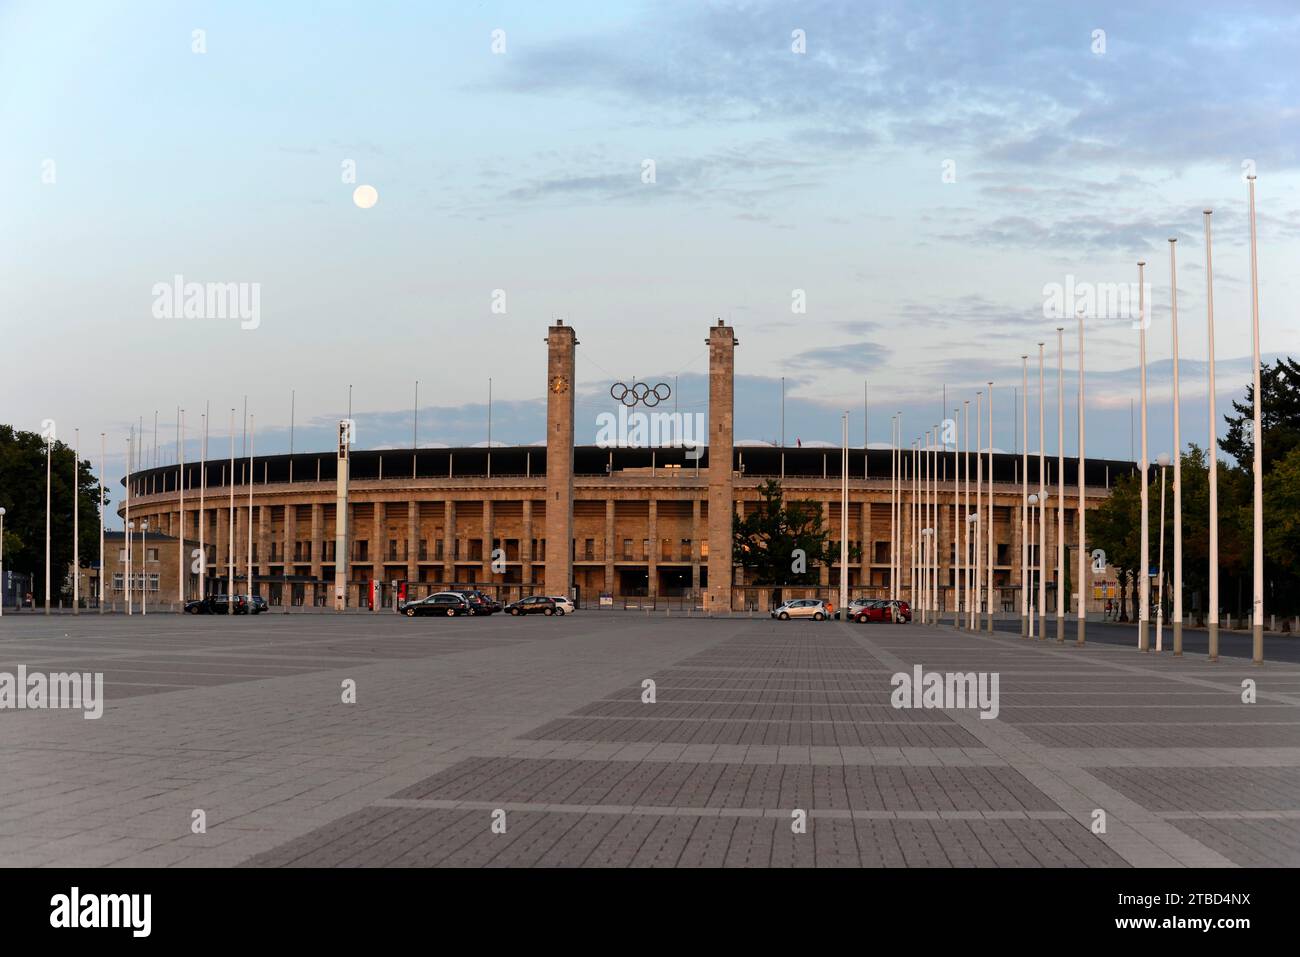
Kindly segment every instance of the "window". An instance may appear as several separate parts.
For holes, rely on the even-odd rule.
[[[124,548],[119,549],[118,561],[123,563],[126,561],[127,557],[126,549]]]
[[[152,592],[158,592],[159,590],[160,577],[158,573],[149,573],[148,578],[148,590]]]
[[[624,539],[622,553],[623,560],[628,561],[632,559],[632,539]]]
[[[444,543],[442,538],[437,538],[435,541],[435,560],[440,561],[444,560]]]
[[[692,561],[692,540],[689,538],[683,538],[680,543],[681,545],[681,561]]]
[[[700,548],[701,560],[707,560],[709,553],[709,545],[707,539],[700,539]]]
[[[426,539],[420,539],[418,543],[418,561],[426,561],[428,558],[428,551],[427,547],[428,543]]]
[[[156,563],[158,560],[158,548],[147,548],[146,561]]]
[[[123,591],[124,579],[123,573],[119,572],[113,575],[112,586],[112,590],[119,593]]]
[[[585,560],[591,561],[595,559],[594,543],[594,539],[589,538],[585,540],[585,547],[584,552]]]
[[[357,540],[355,552],[356,554],[355,560],[364,562],[368,560],[368,540]]]

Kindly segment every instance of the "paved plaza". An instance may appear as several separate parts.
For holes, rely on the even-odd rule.
[[[71,710],[0,710],[0,865],[183,866],[1300,866],[1300,664],[1146,655],[1103,641],[1079,648],[933,627],[693,618],[585,611],[563,618],[413,619],[384,615],[269,615],[234,619],[161,615],[6,616],[0,623],[0,672],[103,672],[106,703],[98,721]],[[998,715],[990,721],[974,709],[894,708],[890,677],[919,665],[927,672],[986,672],[998,675]],[[1242,680],[1255,681],[1256,701],[1243,704]],[[654,681],[655,703],[643,702],[646,678]],[[197,810],[207,829],[192,833]],[[355,681],[355,704],[342,700]]]

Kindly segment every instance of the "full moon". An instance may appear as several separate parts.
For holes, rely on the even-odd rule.
[[[356,206],[363,209],[368,209],[374,206],[378,200],[378,192],[372,185],[360,185],[354,191],[353,196],[353,200]]]

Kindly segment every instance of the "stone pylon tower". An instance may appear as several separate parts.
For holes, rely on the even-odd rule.
[[[708,522],[708,609],[713,612],[731,611],[732,580],[733,510],[734,477],[733,468],[734,433],[734,350],[738,343],[731,328],[720,319],[711,329],[707,343],[709,347]]]
[[[545,529],[546,542],[544,586],[548,595],[573,595],[573,538],[574,390],[575,348],[578,343],[574,330],[560,320],[548,330],[547,398],[547,451]]]

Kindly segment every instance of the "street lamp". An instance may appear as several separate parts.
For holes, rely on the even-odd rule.
[[[1157,457],[1157,463],[1160,468],[1161,484],[1161,498],[1159,531],[1160,539],[1158,554],[1157,598],[1156,653],[1162,652],[1163,602],[1164,568],[1163,570],[1165,527],[1165,493],[1166,471],[1170,458],[1167,453],[1160,453]]]
[[[961,510],[964,514],[970,512],[970,483],[969,400],[963,400],[962,415],[963,426],[964,472],[964,483]],[[965,604],[959,601],[958,605],[962,611],[968,611],[972,601],[971,592],[971,541],[969,524],[963,530],[961,567],[958,574],[964,578]]]
[[[141,604],[142,614],[147,614],[147,531],[149,527],[149,523],[147,519],[143,519],[140,524],[141,532],[141,543],[142,547],[141,556],[141,581],[142,599]]]
[[[973,538],[975,547],[974,560],[977,566],[979,562],[979,551],[980,531],[979,516],[978,512],[967,513],[967,529],[973,529]],[[979,605],[977,601],[969,601],[972,596],[968,580],[968,615],[970,629],[974,631],[978,626]],[[974,573],[974,587],[978,590],[980,583],[978,567]],[[968,564],[968,574],[971,568]],[[968,534],[968,538],[972,536]]]
[[[1034,636],[1035,622],[1035,611],[1032,606],[1034,601],[1033,588],[1033,566],[1028,557],[1028,538],[1025,544],[1026,561],[1025,568],[1026,577],[1023,594],[1024,598],[1026,630],[1026,637],[1032,640]],[[1039,501],[1038,495],[1032,493],[1025,499],[1029,535],[1033,535],[1034,527],[1034,511]]]

